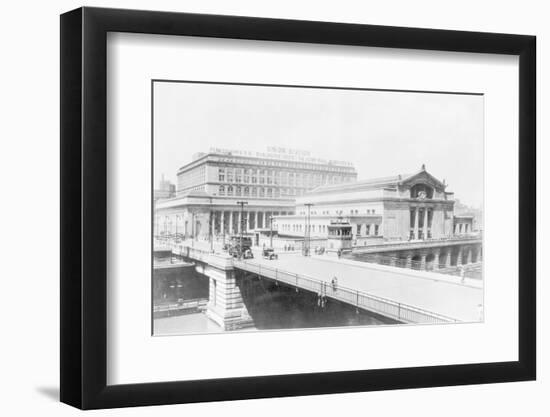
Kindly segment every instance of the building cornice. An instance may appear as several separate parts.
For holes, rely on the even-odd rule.
[[[449,205],[454,205],[454,200],[430,199],[425,199],[421,200],[417,199],[396,197],[370,197],[368,198],[342,199],[331,201],[325,201],[317,203],[311,200],[306,200],[306,202],[312,202],[314,206],[318,205],[319,206],[347,204],[368,203],[375,202],[379,203],[394,202],[407,204],[411,206],[423,206],[432,204]],[[297,206],[303,206],[304,203],[297,200]]]
[[[321,163],[309,161],[295,161],[283,159],[255,157],[256,156],[231,155],[227,155],[215,153],[208,153],[199,157],[199,158],[184,165],[177,170],[177,176],[201,164],[211,162],[220,164],[238,166],[243,164],[254,165],[260,167],[265,166],[266,168],[289,169],[307,171],[317,170],[331,172],[343,172],[352,175],[357,175],[356,167],[326,163]],[[286,167],[272,164],[264,164],[256,163],[259,161],[280,162],[291,165]],[[242,162],[226,160],[210,160],[211,157],[224,158],[230,158],[242,160]],[[298,165],[305,165],[311,166],[306,168],[298,167]]]

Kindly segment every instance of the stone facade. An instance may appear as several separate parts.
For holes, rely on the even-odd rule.
[[[360,181],[338,185],[321,186],[296,199],[296,214],[288,216],[277,216],[275,222],[279,235],[303,236],[305,232],[305,219],[308,215],[307,205],[311,205],[309,211],[310,236],[315,237],[327,236],[327,228],[337,217],[351,223],[354,246],[360,246],[384,242],[418,240],[450,238],[453,234],[453,193],[446,191],[447,185],[429,174],[424,167],[415,174]]]

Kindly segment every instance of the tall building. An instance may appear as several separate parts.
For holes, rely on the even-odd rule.
[[[163,174],[158,184],[158,188],[154,189],[154,193],[153,193],[155,202],[156,200],[172,198],[176,195],[176,189],[175,185],[170,182],[171,181],[165,179]]]
[[[293,214],[295,209],[295,199],[310,190],[323,185],[340,185],[355,182],[358,174],[352,164],[344,161],[328,160],[311,157],[310,152],[277,147],[269,147],[266,152],[258,152],[231,150],[213,148],[209,152],[196,154],[191,162],[181,167],[177,172],[177,189],[175,198],[158,202],[155,211],[155,226],[157,233],[179,233],[196,236],[206,236],[210,234],[237,233],[243,227],[245,231],[270,227],[271,216]],[[243,214],[237,204],[238,201],[244,201]]]
[[[209,153],[201,153],[194,155],[193,161],[180,168],[177,173],[177,195],[184,195],[192,191],[204,191],[212,196],[243,197],[254,197],[274,199],[281,198],[292,198],[303,195],[306,191],[321,185],[339,184],[354,181],[358,178],[355,169],[350,163],[341,161],[329,161],[311,157],[309,152],[282,148],[271,148],[265,153],[212,148]]]

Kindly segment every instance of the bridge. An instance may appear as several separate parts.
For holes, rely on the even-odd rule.
[[[447,272],[459,271],[463,269],[481,269],[482,253],[482,238],[480,234],[472,234],[468,235],[460,235],[449,238],[396,242],[354,247],[351,252],[345,256],[351,259],[359,259],[363,261],[393,266],[423,270],[439,270]]]
[[[279,260],[267,260],[260,257],[258,252],[253,259],[241,260],[233,259],[225,253],[214,251],[201,242],[193,242],[193,247],[186,244],[171,244],[172,253],[195,262],[197,271],[209,277],[209,296],[207,315],[225,330],[239,329],[253,324],[241,294],[241,287],[244,280],[260,277],[294,288],[298,291],[308,291],[326,299],[331,299],[404,323],[435,323],[476,322],[482,319],[483,292],[481,280],[477,280],[446,275],[433,272],[407,269],[331,257],[325,255],[306,257],[296,254],[281,253]],[[337,285],[332,284],[333,277],[337,277]]]

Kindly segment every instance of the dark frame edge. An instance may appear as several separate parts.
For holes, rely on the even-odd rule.
[[[536,139],[536,36],[525,36],[522,49],[519,54],[519,135],[519,224],[523,224],[519,232],[519,253],[518,272],[519,280],[518,291],[519,327],[518,331],[519,347],[519,362],[524,369],[527,379],[536,380],[537,351],[536,346],[536,255],[536,232],[537,219],[536,196],[537,191],[536,182],[537,178]]]
[[[81,263],[81,198],[82,194],[81,177],[81,169],[82,95],[82,9],[76,9],[60,16],[60,191],[60,401],[79,408],[82,408],[82,327],[81,323],[82,313],[82,301],[80,295],[82,290]]]

